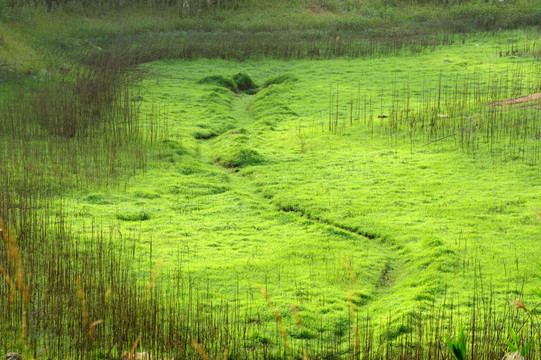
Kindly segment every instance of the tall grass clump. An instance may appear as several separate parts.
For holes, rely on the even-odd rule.
[[[135,85],[137,79],[132,71],[134,61],[125,53],[112,52],[107,56],[101,55],[92,59],[92,63],[77,66],[75,70],[65,75],[47,77],[28,89],[27,85],[13,86],[11,93],[4,95],[0,102],[0,115],[3,120],[0,124],[0,162],[12,186],[3,188],[17,191],[19,183],[24,182],[36,191],[54,193],[64,188],[98,185],[110,185],[118,183],[123,176],[144,168],[146,147],[157,135],[147,136],[142,127],[137,103],[132,100],[138,91]]]
[[[305,1],[293,0],[287,3],[277,0],[258,2],[251,0],[116,0],[112,1],[94,0],[30,0],[20,1],[0,0],[0,20],[14,30],[6,32],[8,42],[23,40],[19,44],[31,49],[12,47],[29,58],[17,67],[38,73],[41,67],[57,67],[33,56],[30,50],[39,50],[44,44],[49,53],[46,57],[57,61],[56,52],[70,55],[88,47],[104,47],[110,39],[117,38],[138,54],[138,60],[217,58],[240,60],[269,57],[282,59],[354,57],[379,57],[394,54],[409,54],[434,49],[439,45],[452,44],[469,32],[535,27],[541,22],[541,5],[533,1],[480,2],[476,0],[456,2],[398,2],[379,0],[361,2],[332,0],[324,1]],[[11,55],[4,55],[0,48],[0,62],[14,62]],[[25,23],[36,24],[36,28],[25,27]]]
[[[56,77],[51,76],[30,86],[26,83],[16,84],[0,100],[0,165],[5,175],[0,180],[0,241],[0,268],[10,293],[2,286],[0,290],[3,304],[0,349],[15,346],[21,350],[32,351],[36,358],[47,342],[49,354],[59,354],[74,346],[87,348],[90,343],[82,334],[78,338],[71,329],[80,321],[64,322],[67,309],[75,309],[73,302],[78,297],[83,324],[91,339],[99,331],[100,317],[93,317],[89,309],[95,299],[86,295],[86,288],[99,284],[105,294],[103,270],[93,275],[80,273],[80,265],[96,270],[80,256],[82,250],[71,235],[58,204],[61,195],[67,191],[91,187],[115,186],[136,171],[144,168],[146,148],[152,139],[143,135],[138,108],[131,99],[135,90],[135,79],[128,76],[133,63],[122,52],[113,52],[94,60],[92,65],[81,65],[71,73]],[[56,352],[46,340],[47,336],[66,345],[57,345]],[[86,252],[89,262],[95,256]]]

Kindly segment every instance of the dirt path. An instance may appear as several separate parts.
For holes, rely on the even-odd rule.
[[[490,103],[486,105],[490,106],[497,106],[510,105],[522,103],[536,100],[541,99],[541,93],[538,93],[530,95],[516,98]]]

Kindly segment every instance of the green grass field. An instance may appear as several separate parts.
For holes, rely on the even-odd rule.
[[[391,113],[394,102],[405,99],[406,88],[411,109],[422,107],[423,99],[435,93],[441,78],[453,88],[455,79],[480,79],[480,89],[490,97],[492,81],[513,76],[514,85],[522,81],[522,89],[501,89],[496,96],[522,96],[539,90],[539,62],[528,56],[499,57],[500,50],[513,44],[522,48],[534,33],[514,32],[502,34],[469,36],[464,43],[408,56],[392,56],[379,59],[293,60],[267,60],[239,62],[212,60],[155,62],[145,65],[146,77],[141,83],[140,101],[143,114],[159,113],[168,130],[149,156],[147,170],[131,178],[126,189],[72,193],[65,201],[74,216],[74,230],[91,221],[118,229],[132,245],[141,259],[139,272],[149,274],[149,251],[164,261],[159,275],[165,283],[180,273],[193,279],[218,298],[233,299],[240,297],[242,309],[256,304],[264,319],[261,342],[276,332],[274,316],[254,284],[260,284],[267,290],[285,320],[289,335],[316,339],[318,332],[340,332],[349,319],[348,290],[353,288],[348,265],[353,268],[357,281],[355,310],[378,324],[391,320],[398,327],[404,314],[422,311],[429,313],[435,304],[452,303],[467,313],[477,287],[489,288],[499,309],[518,296],[530,299],[536,284],[532,276],[540,256],[540,227],[534,210],[540,206],[539,165],[516,157],[490,156],[488,141],[480,140],[479,148],[466,152],[457,145],[457,135],[433,141],[400,129],[390,136],[385,125],[391,119],[376,116]],[[223,86],[199,81],[212,74],[231,78],[239,71],[248,74],[260,87],[268,80],[282,76],[286,81],[264,87],[255,95],[236,93]],[[328,132],[330,91],[339,92],[339,131]],[[487,102],[445,115],[475,118]],[[299,308],[306,331],[300,335],[289,307],[292,302]],[[361,104],[358,119],[350,119],[351,101],[359,95],[372,105]],[[499,110],[527,113],[531,108]],[[510,140],[499,139],[496,148]]]
[[[462,325],[466,329],[468,358],[500,358],[513,348],[505,343],[515,329],[522,345],[534,341],[526,359],[541,356],[539,311],[541,215],[541,99],[504,106],[499,101],[541,93],[539,29],[529,27],[537,15],[530,13],[519,22],[516,13],[495,2],[449,6],[374,2],[362,8],[353,1],[255,3],[247,0],[242,6],[224,2],[223,7],[173,7],[150,11],[143,3],[123,9],[68,4],[61,10],[48,12],[23,6],[0,15],[0,79],[0,165],[5,174],[0,180],[0,275],[0,340],[0,354],[15,350],[30,358],[119,358],[125,352],[149,351],[157,358],[295,359],[424,358],[453,359],[444,339]],[[515,300],[525,301],[529,314],[515,312],[509,304]],[[530,8],[531,4],[515,0],[509,9]],[[510,23],[498,28],[486,19],[506,19]],[[284,18],[280,24],[262,10]]]

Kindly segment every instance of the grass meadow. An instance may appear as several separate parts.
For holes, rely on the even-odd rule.
[[[0,353],[16,351],[30,358],[136,358],[135,353],[148,352],[154,359],[395,359],[460,359],[446,348],[463,327],[466,359],[494,359],[521,348],[527,360],[541,357],[540,293],[541,99],[502,105],[503,100],[541,93],[539,29],[528,27],[517,30],[459,33],[422,46],[400,43],[362,57],[352,42],[342,50],[337,36],[328,45],[328,55],[308,53],[322,44],[305,41],[306,48],[288,46],[242,59],[252,48],[222,48],[232,52],[205,59],[201,49],[171,45],[176,55],[132,51],[150,33],[131,34],[128,46],[95,50],[111,28],[85,39],[91,48],[82,62],[62,75],[35,70],[29,56],[14,72],[3,72],[2,92],[0,134],[0,165],[4,172],[0,185],[0,225],[3,242],[0,247]],[[227,32],[233,25],[233,17],[222,25]],[[175,32],[165,28],[164,42]]]

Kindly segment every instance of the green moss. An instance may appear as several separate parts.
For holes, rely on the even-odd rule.
[[[233,76],[233,81],[235,82],[237,90],[241,92],[245,92],[251,94],[253,94],[257,92],[258,87],[250,77],[248,74],[244,73],[238,73]]]
[[[235,82],[232,79],[225,77],[221,75],[211,75],[203,78],[197,81],[198,84],[205,84],[216,85],[221,87],[226,88],[236,93],[237,89]]]
[[[85,202],[92,204],[105,205],[110,204],[115,201],[110,197],[112,196],[108,196],[101,194],[88,194],[84,199]]]
[[[206,102],[214,104],[218,104],[226,106],[231,104],[232,100],[231,91],[235,91],[236,91],[236,86],[233,87],[235,88],[231,89],[229,87],[225,88],[219,88],[221,87],[214,88],[203,96],[202,99]],[[230,91],[227,90],[230,89]]]
[[[266,88],[272,85],[280,84],[288,82],[293,82],[298,80],[297,76],[293,74],[285,73],[287,74],[283,74],[272,77],[265,81],[262,88]]]
[[[200,129],[193,132],[192,136],[197,139],[210,139],[219,135],[219,132],[214,129],[202,128],[200,128]]]
[[[132,195],[133,197],[141,199],[157,199],[161,197],[160,194],[154,193],[156,192],[140,191],[135,191]]]
[[[239,147],[231,147],[226,151],[218,154],[214,159],[215,162],[225,167],[231,168],[232,167],[241,167],[253,165],[258,165],[264,162],[264,157],[260,154],[254,149],[246,146],[241,146]]]
[[[116,217],[118,220],[131,222],[136,221],[145,221],[150,219],[151,217],[149,213],[145,211],[141,210],[143,211],[134,212],[130,212],[120,213],[116,214]]]

